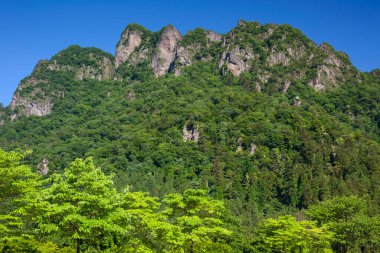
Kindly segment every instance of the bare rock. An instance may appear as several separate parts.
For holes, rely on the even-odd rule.
[[[58,64],[56,60],[53,60],[52,62],[48,64],[47,69],[53,71],[73,71],[75,68],[73,66],[67,65]]]
[[[192,60],[194,56],[195,52],[196,49],[194,48],[180,46],[177,50],[175,60],[176,65],[179,66],[184,67],[188,66],[192,64]],[[176,72],[177,71],[180,69],[176,68]],[[177,75],[177,72],[176,73]]]
[[[255,87],[255,91],[260,93],[261,91],[261,87],[259,83],[256,83]]]
[[[10,117],[11,121],[13,121],[17,119],[18,117],[18,115],[14,113],[14,115],[13,113]]]
[[[180,33],[171,25],[169,25],[163,29],[158,42],[156,46],[156,49],[151,62],[151,65],[156,76],[161,76],[168,72],[170,66],[173,62],[175,58],[176,54],[177,45],[179,41],[180,41],[182,37]]]
[[[47,160],[46,158],[42,160],[37,166],[38,169],[40,174],[45,175],[49,172],[49,163],[48,158]]]
[[[253,156],[254,155],[257,148],[257,146],[253,143],[251,143],[250,146],[250,156]]]
[[[206,32],[206,36],[210,41],[215,42],[220,42],[222,39],[222,35],[213,31],[209,30],[207,31]]]
[[[221,59],[219,63],[219,68],[221,68],[222,69],[224,65],[226,65],[228,70],[235,76],[239,76],[241,73],[250,69],[252,65],[252,61],[255,59],[255,55],[253,53],[251,49],[242,49],[237,46],[236,46],[231,50],[223,52]]]
[[[127,60],[130,55],[134,52],[137,47],[139,47],[142,41],[142,35],[139,31],[128,29],[126,29],[123,33],[121,39],[118,44],[116,49],[115,58],[115,67],[117,68]]]
[[[35,101],[30,98],[26,97],[22,97],[17,94],[15,94],[12,99],[10,106],[11,110],[14,111],[17,109],[19,114],[20,114],[24,115],[28,117],[32,115],[38,116],[42,116],[50,114],[53,105],[47,97],[46,100],[39,100],[41,101],[35,100]],[[16,119],[18,114],[14,114],[10,117],[12,121]]]
[[[241,137],[240,136],[237,140],[237,146],[236,153],[240,153],[243,152],[243,138]]]
[[[97,65],[98,67],[96,68],[92,66],[83,66],[79,68],[76,72],[75,77],[76,80],[91,79],[97,80],[99,81],[108,80],[112,78],[114,71],[114,69],[112,61],[108,58],[105,57],[101,60],[97,61]]]
[[[298,60],[306,54],[306,52],[304,48],[305,47],[298,47],[297,49],[291,48],[293,47],[289,47],[286,49],[289,56],[297,60]]]
[[[198,128],[196,125],[193,125],[186,123],[183,129],[183,140],[184,142],[191,141],[198,142],[199,137],[199,133]]]
[[[136,96],[135,92],[134,91],[130,91],[127,96],[127,99],[130,100],[134,100]]]
[[[271,53],[268,58],[268,65],[271,66],[277,65],[279,64],[283,64],[281,65],[286,66],[288,65],[290,61],[289,57],[286,56],[284,52],[276,52],[276,51],[272,49]]]
[[[299,97],[297,95],[293,103],[294,106],[299,107],[301,105],[301,101]]]
[[[331,85],[334,86],[338,83],[339,79],[342,79],[343,77],[342,73],[340,69],[333,66],[322,65],[317,67],[317,77],[309,80],[309,85],[313,87],[316,91],[323,91],[325,90],[327,85]]]
[[[289,88],[291,83],[289,80],[285,80],[284,85],[282,89],[282,93],[285,94]]]

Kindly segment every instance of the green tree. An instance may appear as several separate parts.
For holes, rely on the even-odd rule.
[[[119,244],[125,245],[118,249],[120,251],[121,249],[127,252],[174,252],[182,247],[183,241],[182,235],[180,229],[175,225],[169,223],[165,214],[159,211],[161,204],[156,197],[149,196],[148,193],[138,192],[132,192],[126,191],[121,194],[120,206],[127,217],[129,217],[128,233],[121,238]]]
[[[33,202],[36,195],[39,183],[38,180],[38,175],[32,172],[31,171],[30,167],[21,164],[21,161],[28,152],[24,153],[16,152],[7,152],[0,149],[0,230],[0,244],[8,242],[22,240],[22,238],[31,238],[31,235],[27,231],[25,227],[25,223],[21,218],[19,208],[26,204]]]
[[[122,215],[116,207],[118,196],[110,176],[104,175],[100,168],[95,168],[91,157],[84,160],[77,159],[64,171],[63,175],[55,175],[50,178],[51,186],[42,191],[39,205],[40,211],[40,215],[34,219],[38,224],[41,232],[49,234],[53,234],[67,241],[76,241],[76,251],[80,253],[82,246],[85,247],[99,248],[112,246],[112,234],[125,233],[126,224],[120,225],[119,222]]]
[[[170,223],[179,226],[183,235],[183,250],[190,253],[197,252],[229,252],[232,250],[227,242],[232,233],[231,231],[226,228],[222,218],[224,211],[224,206],[222,201],[215,200],[206,195],[206,191],[190,189],[184,192],[183,195],[179,194],[168,194],[163,200],[165,207],[163,212],[167,215]]]
[[[317,227],[315,222],[306,220],[302,221],[297,221],[295,217],[287,215],[288,216],[281,216],[276,219],[271,218],[264,220],[258,229],[258,237],[255,242],[257,249],[261,252],[286,253],[295,253],[318,252],[329,252],[330,244],[330,240],[332,239],[333,233],[329,232],[325,226],[321,227]]]
[[[380,224],[378,215],[373,217],[368,214],[368,208],[369,203],[362,198],[355,196],[344,196],[331,199],[310,207],[307,213],[311,218],[321,224],[327,225],[331,231],[335,233],[332,247],[338,252],[345,253],[351,250],[359,249],[363,252],[377,252],[379,249],[379,244]]]

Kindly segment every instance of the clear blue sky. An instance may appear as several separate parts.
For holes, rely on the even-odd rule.
[[[167,24],[172,24],[183,33],[198,27],[214,30],[221,33],[227,32],[237,24],[238,18],[263,23],[270,23],[289,24],[300,29],[308,36],[318,44],[324,41],[328,42],[338,50],[345,51],[350,57],[355,66],[364,72],[380,66],[380,0],[349,1],[324,0],[318,1],[297,1],[289,0],[285,1],[227,0],[210,1],[204,0],[178,1],[168,0],[156,1],[136,0],[132,1],[111,0],[105,1],[91,0],[3,0],[0,3],[0,103],[8,105],[12,95],[20,80],[31,73],[34,66],[39,59],[48,59],[61,50],[72,44],[77,44],[81,46],[95,46],[113,54],[115,46],[125,26],[130,23],[138,23],[154,31],[158,30]]]

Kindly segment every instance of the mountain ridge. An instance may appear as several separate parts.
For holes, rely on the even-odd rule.
[[[70,72],[74,80],[82,80],[86,78],[100,80],[112,80],[116,81],[130,78],[128,74],[131,68],[138,66],[151,69],[157,78],[169,74],[180,75],[183,69],[199,62],[210,62],[216,66],[222,75],[231,75],[238,78],[243,74],[249,73],[249,78],[257,93],[270,82],[278,82],[279,78],[282,82],[277,84],[284,94],[291,85],[298,80],[306,79],[306,83],[317,91],[323,91],[336,88],[348,80],[353,79],[360,80],[360,72],[351,63],[347,55],[336,51],[328,43],[323,43],[319,46],[306,37],[302,32],[288,25],[278,25],[272,24],[262,25],[256,22],[248,22],[240,20],[237,26],[225,34],[220,34],[200,28],[190,31],[183,35],[172,25],[166,26],[157,32],[152,32],[138,24],[130,24],[124,30],[116,47],[114,56],[95,48],[83,48],[76,46],[71,46],[61,51],[49,60],[38,63],[31,75],[21,81],[12,99],[10,106],[12,121],[20,115],[29,115],[43,116],[49,114],[60,95],[56,94],[50,94],[45,86],[49,86],[49,78],[42,79],[38,77],[40,72],[49,72],[53,75],[60,75],[60,72]],[[59,93],[64,93],[64,86]]]

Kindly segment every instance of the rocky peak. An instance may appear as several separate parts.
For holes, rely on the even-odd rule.
[[[183,38],[180,33],[173,25],[168,25],[163,29],[161,33],[158,41],[156,45],[155,53],[154,53],[152,58],[151,65],[156,76],[161,76],[168,72],[170,66],[173,62],[175,58],[177,46],[178,42]]]
[[[115,67],[117,68],[126,61],[127,61],[128,57],[140,46],[145,32],[146,32],[146,29],[138,25],[134,24],[130,24],[130,26],[129,24],[123,33],[122,32],[121,38],[117,45],[116,49],[115,58]]]
[[[77,46],[71,46],[66,49],[61,51],[49,60],[42,60],[38,62],[31,75],[21,81],[11,101],[10,108],[13,113],[11,118],[16,119],[19,115],[32,116],[30,115],[41,116],[47,115],[51,113],[54,101],[64,96],[66,87],[62,87],[61,82],[61,77],[70,78],[74,80],[93,79],[100,81],[112,79],[114,74],[114,61],[113,56],[99,49],[93,48],[84,48]]]

